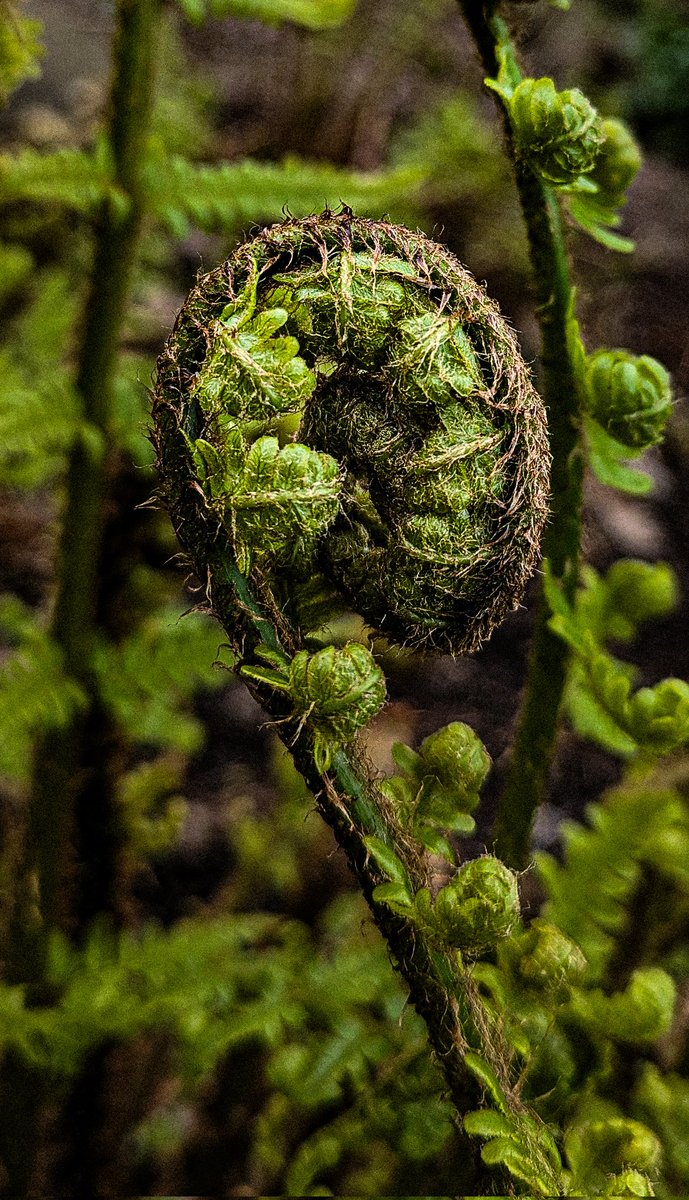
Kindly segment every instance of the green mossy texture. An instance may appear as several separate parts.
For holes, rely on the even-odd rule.
[[[383,222],[355,218],[346,210],[278,224],[241,246],[226,263],[201,279],[188,298],[158,367],[154,415],[165,493],[183,543],[192,546],[189,522],[200,516],[229,542],[242,569],[253,566],[278,607],[318,569],[335,582],[344,606],[356,610],[375,630],[402,644],[461,652],[475,649],[518,602],[534,563],[547,505],[549,457],[544,412],[512,332],[480,286],[448,251],[417,233]],[[281,461],[303,443],[310,449],[300,459],[298,481]]]

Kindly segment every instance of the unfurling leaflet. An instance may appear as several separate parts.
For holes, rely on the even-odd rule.
[[[626,201],[627,192],[642,165],[642,155],[639,146],[630,129],[620,120],[613,118],[606,118],[601,121],[600,129],[603,140],[589,179],[597,185],[598,191],[596,198],[597,202],[612,209],[620,208]]]
[[[419,234],[382,222],[356,219],[347,211],[278,224],[239,248],[226,264],[201,279],[188,298],[159,366],[154,411],[163,493],[183,543],[204,566],[212,543],[220,537],[245,575],[251,571],[267,606],[281,611],[299,648],[298,593],[320,572],[337,595],[341,609],[352,608],[389,639],[411,645],[462,652],[476,648],[517,603],[534,564],[545,512],[549,461],[544,413],[511,331],[479,285],[447,251]],[[204,503],[191,505],[190,489],[196,485]]]
[[[625,446],[638,452],[661,441],[672,410],[672,392],[669,374],[662,365],[650,356],[636,356],[626,351],[601,349],[588,356],[586,371],[586,401],[590,413],[609,435]]]

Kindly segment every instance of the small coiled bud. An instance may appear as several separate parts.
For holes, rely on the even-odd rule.
[[[516,874],[495,857],[488,855],[466,862],[448,885],[439,892],[435,901],[434,910],[437,926],[447,941],[469,957],[479,956],[495,948],[498,942],[507,936],[519,917],[519,898]]]
[[[618,208],[626,201],[626,194],[642,165],[642,155],[638,144],[629,128],[621,121],[614,118],[606,118],[601,121],[602,144],[589,178],[598,186],[597,201],[612,209]]]
[[[558,92],[549,76],[538,79],[525,79],[516,87],[509,102],[516,149],[547,182],[561,186],[571,185],[593,170],[603,137],[597,112],[580,90],[576,88]]]
[[[289,669],[289,691],[297,715],[308,721],[316,736],[315,757],[318,770],[328,770],[336,751],[351,740],[383,706],[386,696],[386,686],[383,672],[365,647],[357,643],[351,643],[341,648],[329,646],[313,654],[301,650],[292,660]]]
[[[586,371],[587,406],[591,415],[611,437],[629,448],[640,451],[661,441],[672,409],[672,394],[669,374],[661,364],[650,356],[636,356],[623,350],[609,350],[601,349],[588,357]]]
[[[581,977],[586,967],[586,959],[579,946],[556,926],[537,918],[520,937],[511,941],[506,947],[506,955],[518,975],[529,988],[551,994],[559,1000],[564,1000],[570,992],[572,987]]]
[[[491,757],[472,728],[461,722],[453,722],[427,737],[420,748],[420,754],[425,772],[436,776],[441,786],[452,799],[466,811],[470,811],[479,803],[479,794],[491,766]]]

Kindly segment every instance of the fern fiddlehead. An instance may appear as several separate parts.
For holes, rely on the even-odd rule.
[[[176,402],[184,438],[195,456],[197,479],[244,572],[254,563],[281,603],[318,567],[326,570],[347,603],[384,635],[408,645],[462,651],[475,648],[518,601],[534,562],[545,511],[548,458],[543,412],[512,334],[480,287],[449,253],[422,236],[382,223],[353,219],[347,213],[284,223],[240,248],[228,263],[204,278],[190,296],[160,365],[158,394]],[[166,493],[175,505],[175,471],[166,471]],[[298,443],[289,440],[299,419]]]
[[[422,803],[416,796],[416,825],[395,809],[396,789],[380,787],[356,744],[356,734],[385,702],[385,678],[366,645],[323,646],[317,633],[332,612],[354,609],[375,631],[405,646],[458,652],[476,648],[519,600],[533,564],[545,515],[549,459],[543,410],[511,331],[481,288],[450,254],[421,235],[381,222],[358,220],[347,210],[274,226],[238,249],[229,261],[197,282],[159,362],[153,409],[162,498],[235,650],[242,676],[273,717],[347,855],[423,1017],[460,1112],[475,1104],[476,1081],[467,1070],[466,1051],[478,1052],[504,1093],[510,1092],[509,1062],[498,1034],[491,1035],[462,961],[504,937],[517,913],[516,880],[495,859],[482,859],[478,873],[505,872],[498,904],[482,891],[468,898],[465,874],[436,905],[431,904],[427,824],[456,828],[444,812],[443,771],[428,748]],[[468,763],[467,796],[483,780],[487,765],[453,730],[447,752]],[[459,911],[469,899],[476,908],[481,935]]]

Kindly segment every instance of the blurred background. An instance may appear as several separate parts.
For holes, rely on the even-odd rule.
[[[183,176],[170,172],[168,202],[146,223],[123,340],[115,422],[120,454],[110,493],[99,605],[108,637],[108,704],[118,727],[117,887],[110,917],[120,930],[163,929],[178,937],[179,970],[204,981],[193,1004],[170,966],[161,986],[178,995],[172,1035],[152,1017],[124,1037],[95,1017],[59,1078],[42,1133],[40,1175],[56,1189],[92,1188],[96,1193],[308,1194],[457,1191],[451,1122],[416,1016],[404,1012],[404,997],[341,857],[264,716],[230,672],[212,666],[222,634],[202,613],[178,620],[200,597],[174,558],[177,549],[165,515],[141,507],[156,488],[146,430],[147,391],[156,359],[198,270],[211,269],[258,225],[339,202],[419,226],[450,247],[501,304],[538,376],[538,341],[524,235],[495,110],[455,3],[442,0],[359,0],[348,21],[324,30],[227,18],[193,24],[173,4],[164,9],[154,122],[162,176],[175,155],[203,165],[254,163],[213,209],[176,200]],[[622,117],[636,133],[646,159],[624,212],[622,231],[636,242],[635,254],[615,254],[573,230],[572,245],[583,331],[589,349],[616,345],[659,358],[674,375],[677,403],[666,443],[642,462],[655,484],[648,496],[624,496],[588,481],[585,553],[599,570],[626,556],[671,562],[682,587],[683,603],[628,651],[646,684],[670,674],[689,678],[689,415],[683,400],[689,380],[689,8],[682,0],[576,0],[566,15],[542,3],[512,5],[528,71],[583,89],[604,115]],[[0,238],[19,249],[0,289],[5,406],[0,413],[6,451],[0,471],[0,583],[9,657],[22,619],[40,624],[50,608],[68,426],[64,422],[90,248],[88,219],[78,206],[14,195],[0,169]],[[494,760],[474,849],[485,847],[510,745],[529,645],[531,599],[530,594],[482,652],[463,660],[384,655],[391,700],[369,735],[369,752],[382,771],[391,771],[390,746],[396,738],[414,745],[445,722],[463,719],[477,730]],[[103,0],[31,0],[24,11],[44,23],[46,51],[39,77],[23,84],[1,115],[2,150],[9,155],[91,149],[102,125],[110,71],[114,5]],[[618,760],[563,729],[549,799],[536,831],[537,845],[557,849],[559,826],[619,777]],[[6,713],[2,818],[7,880],[28,785],[29,746],[41,719]],[[103,947],[88,978],[92,1009],[112,959]],[[67,1130],[81,1130],[78,1154]]]

